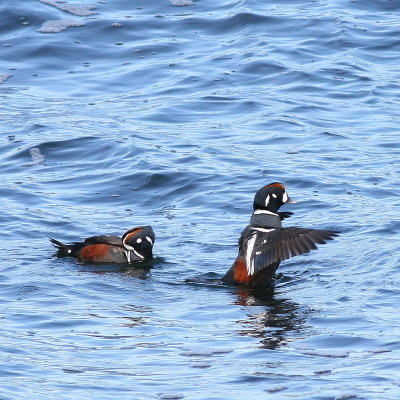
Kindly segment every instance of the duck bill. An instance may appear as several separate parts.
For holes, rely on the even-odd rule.
[[[288,197],[288,199],[286,203],[293,204],[297,203],[298,202],[290,197]]]

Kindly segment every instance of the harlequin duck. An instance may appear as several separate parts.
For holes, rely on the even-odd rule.
[[[257,190],[253,205],[254,210],[248,226],[242,231],[239,241],[239,252],[235,262],[223,278],[223,281],[254,287],[264,284],[272,278],[281,262],[294,256],[307,253],[317,248],[316,244],[323,244],[337,236],[337,232],[325,230],[293,227],[283,228],[281,223],[282,219],[289,217],[293,213],[277,212],[284,203],[296,203],[288,196],[285,186],[278,182],[274,182]]]
[[[76,242],[69,244],[65,244],[52,238],[48,239],[58,248],[58,257],[72,256],[84,262],[93,263],[129,263],[141,261],[152,258],[152,250],[155,240],[155,236],[151,226],[140,226],[129,230],[122,235],[122,237],[107,235],[93,236],[86,239],[82,242]]]

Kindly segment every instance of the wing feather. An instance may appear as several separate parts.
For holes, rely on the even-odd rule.
[[[302,238],[306,245],[310,250],[314,250],[318,248],[317,247],[313,241],[306,235],[303,235]]]
[[[122,240],[120,237],[111,235],[99,235],[97,236],[93,236],[85,239],[84,242],[86,244],[107,244],[119,246],[123,246]]]
[[[308,253],[312,250],[317,249],[317,244],[324,244],[339,234],[333,231],[314,229],[308,229],[293,227],[276,229],[275,231],[265,233],[252,230],[251,227],[246,227],[240,239],[241,249],[242,254],[246,256],[246,264],[249,275],[253,275],[278,261],[282,261],[295,256]]]

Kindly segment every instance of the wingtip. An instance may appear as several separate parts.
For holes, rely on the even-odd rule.
[[[341,234],[341,232],[336,230],[332,230],[328,231],[330,234],[332,238],[337,237]]]

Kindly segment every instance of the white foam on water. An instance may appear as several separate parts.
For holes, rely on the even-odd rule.
[[[38,32],[45,33],[57,33],[65,30],[70,27],[75,27],[85,25],[85,23],[80,21],[74,20],[67,19],[63,20],[51,20],[44,22],[38,31]]]
[[[193,5],[193,1],[191,0],[170,0],[171,5],[176,6],[186,6]]]
[[[45,159],[39,148],[34,147],[29,150],[29,152],[32,158],[32,161],[24,164],[24,166],[30,166],[39,164],[43,162],[44,162]]]
[[[41,2],[57,8],[60,10],[64,11],[77,16],[87,16],[96,14],[98,13],[90,10],[92,10],[98,7],[94,6],[79,6],[66,4],[64,1],[56,0],[38,0],[41,1]]]
[[[8,79],[12,76],[11,74],[3,73],[1,74],[0,75],[0,84],[1,84],[5,83],[7,79]]]

